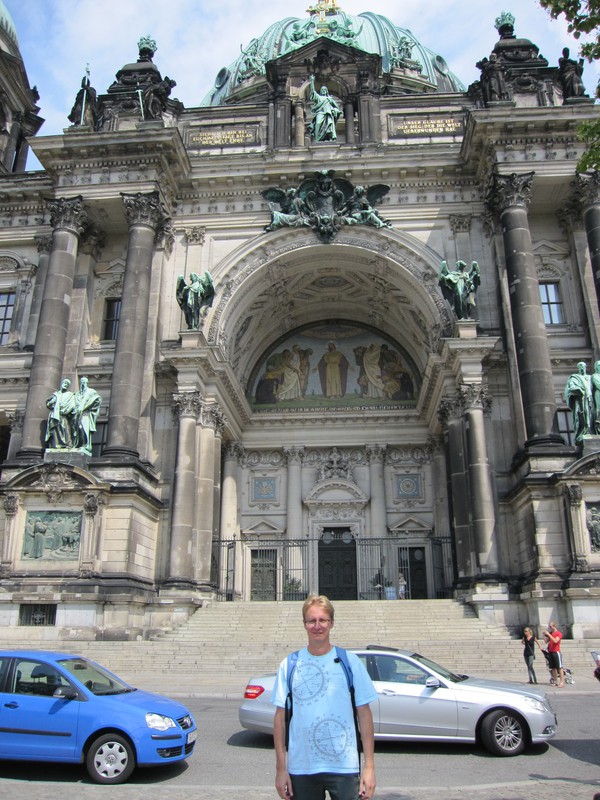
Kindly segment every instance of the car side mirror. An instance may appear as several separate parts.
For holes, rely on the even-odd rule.
[[[53,697],[59,699],[71,700],[77,698],[78,694],[76,690],[69,686],[60,686],[53,692]]]
[[[426,679],[426,684],[425,684],[427,688],[439,688],[441,684],[439,680],[435,677],[431,676]]]

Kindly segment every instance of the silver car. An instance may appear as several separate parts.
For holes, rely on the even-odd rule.
[[[513,756],[522,753],[528,745],[547,742],[556,735],[557,718],[545,693],[533,686],[496,680],[483,680],[453,673],[427,658],[409,651],[370,645],[365,649],[353,650],[363,663],[374,683],[378,697],[371,705],[374,721],[375,739],[439,742],[481,742],[491,753],[501,756]],[[272,734],[275,706],[270,702],[275,673],[249,680],[239,712],[239,721],[244,728]]]

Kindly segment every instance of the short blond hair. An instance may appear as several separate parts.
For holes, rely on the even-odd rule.
[[[334,608],[329,598],[324,595],[319,595],[312,593],[306,599],[303,605],[302,610],[303,621],[305,621],[307,611],[313,606],[317,606],[324,610],[329,616],[332,621],[334,620]]]

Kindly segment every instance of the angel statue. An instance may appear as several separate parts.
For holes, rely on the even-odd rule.
[[[480,270],[477,262],[473,261],[468,272],[466,262],[459,260],[456,264],[456,270],[449,270],[446,261],[442,261],[439,282],[444,296],[452,306],[458,319],[466,319],[470,318],[472,308],[475,306],[475,293],[480,284]]]
[[[385,227],[391,227],[391,223],[383,219],[377,211],[373,208],[372,204],[380,200],[389,190],[389,186],[382,184],[376,184],[367,189],[360,185],[356,186],[352,195],[347,202],[343,211],[342,215],[346,224],[355,224],[359,223],[371,225],[378,228]]]
[[[200,319],[205,316],[212,305],[215,294],[214,285],[210,274],[207,270],[202,277],[194,272],[190,273],[189,281],[187,285],[184,276],[180,275],[177,280],[176,293],[176,299],[184,315],[188,330],[198,330],[200,325]]]
[[[282,227],[291,227],[304,226],[309,224],[308,220],[305,215],[305,207],[304,202],[298,194],[296,188],[289,188],[285,191],[277,188],[270,188],[261,192],[267,201],[272,215],[271,222],[265,227],[265,231],[272,231]],[[279,205],[280,211],[274,206]]]

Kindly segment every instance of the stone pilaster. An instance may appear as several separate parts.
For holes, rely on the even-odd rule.
[[[221,500],[220,537],[221,541],[233,539],[239,531],[238,503],[239,491],[239,466],[240,460],[243,455],[243,446],[239,443],[229,443],[225,446],[223,470]]]
[[[215,513],[214,505],[215,463],[215,453],[217,445],[217,427],[222,424],[223,417],[220,407],[215,403],[202,402],[197,420],[196,433],[196,504],[193,534],[193,559],[196,584],[202,589],[210,589],[212,544]]]
[[[47,276],[48,266],[52,245],[52,235],[35,236],[35,240],[38,252],[38,263],[27,332],[26,341],[26,349],[33,349],[35,342],[38,327],[40,310],[42,305],[43,294]]]
[[[376,537],[385,537],[387,534],[387,514],[385,493],[384,470],[384,458],[386,450],[386,446],[374,445],[366,447],[366,453],[369,465],[370,491],[371,536]]]
[[[174,411],[179,419],[177,453],[172,506],[173,510],[172,517],[168,584],[193,584],[194,568],[192,560],[192,533],[195,515],[196,485],[196,421],[201,404],[201,398],[197,391],[174,395]]]
[[[585,508],[582,489],[579,484],[566,484],[565,489],[566,508],[571,538],[571,569],[575,572],[590,572],[588,555],[589,549],[589,536],[586,525],[585,516]]]
[[[18,456],[24,459],[41,458],[43,446],[43,433],[47,416],[46,401],[59,385],[62,378],[63,364],[79,240],[89,220],[81,196],[71,199],[48,200],[52,229],[52,243],[34,347],[23,430],[22,446]]]
[[[292,447],[283,449],[287,460],[287,534],[289,539],[297,539],[301,537],[303,533],[302,490],[302,463],[304,455],[304,449]]]
[[[148,320],[152,260],[156,233],[164,229],[166,216],[157,192],[146,194],[122,195],[129,226],[129,235],[118,336],[115,351],[108,423],[107,445],[104,451],[105,456],[138,458],[138,437]]]
[[[502,227],[509,290],[512,324],[516,346],[516,353],[527,436],[526,446],[562,444],[562,438],[554,432],[556,407],[549,348],[546,333],[529,227],[527,209],[534,173],[530,172],[523,174],[500,175],[496,173],[487,200],[488,206],[499,219]]]

